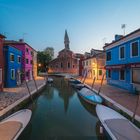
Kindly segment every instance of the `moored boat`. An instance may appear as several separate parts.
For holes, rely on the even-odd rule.
[[[53,83],[53,78],[49,77],[48,76],[47,82],[49,83]]]
[[[139,129],[132,123],[126,118],[117,112],[110,108],[102,105],[97,105],[96,108],[96,112],[98,117],[102,124],[104,128],[107,132],[111,138],[111,139],[116,140],[140,140],[140,129]]]
[[[22,109],[24,110],[21,110],[11,115],[0,122],[0,139],[5,140],[16,140],[25,128],[29,122],[32,114],[31,110],[27,109]]]
[[[78,94],[85,100],[89,103],[94,104],[101,104],[103,101],[102,97],[98,95],[93,91],[90,90],[90,89],[83,87],[85,88],[83,88],[80,90],[78,90]]]

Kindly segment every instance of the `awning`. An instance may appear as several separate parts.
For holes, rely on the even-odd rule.
[[[131,68],[140,68],[140,63],[132,63],[130,64],[115,65],[109,65],[105,66],[105,69],[118,69]]]

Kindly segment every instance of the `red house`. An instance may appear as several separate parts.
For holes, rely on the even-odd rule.
[[[4,79],[4,60],[3,49],[3,45],[5,36],[4,36],[0,34],[0,91],[3,91]]]

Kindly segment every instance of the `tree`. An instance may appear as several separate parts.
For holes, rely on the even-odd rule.
[[[51,57],[52,60],[54,57],[54,48],[52,47],[46,47],[44,50],[44,54],[47,54],[45,55],[49,54]]]
[[[51,58],[50,54],[46,53],[43,52],[45,51],[38,51],[37,56],[38,67],[38,71],[46,72],[46,68],[48,67],[48,63],[52,60],[52,56]]]

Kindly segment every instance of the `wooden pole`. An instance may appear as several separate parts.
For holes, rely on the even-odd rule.
[[[137,111],[137,109],[139,105],[139,100],[140,96],[139,98],[140,94],[140,91],[138,91],[138,97],[136,103],[135,109],[132,117],[132,122],[134,122],[136,113]]]
[[[85,76],[82,83],[84,84],[87,77],[88,72],[86,70]]]
[[[101,84],[98,91],[98,96],[101,90],[104,78],[105,74],[104,73],[101,80]]]
[[[38,90],[37,84],[34,77],[33,75],[33,80],[35,84],[35,85],[37,92]]]
[[[96,78],[95,76],[93,79],[92,86],[91,87],[93,88]]]
[[[27,81],[25,79],[26,86],[28,90],[28,92],[32,102],[33,102],[33,99],[28,85]]]

